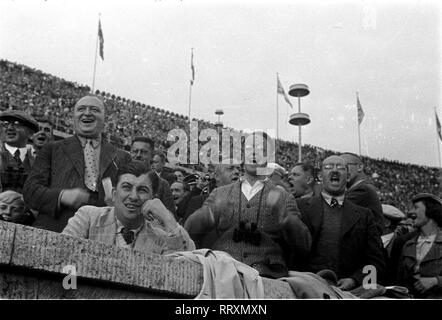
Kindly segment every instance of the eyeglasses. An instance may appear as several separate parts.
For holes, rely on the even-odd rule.
[[[2,123],[6,128],[8,125],[12,125],[14,127],[20,127],[24,126],[22,122],[15,120],[17,121],[3,121]]]
[[[338,171],[346,171],[347,169],[346,165],[340,164],[325,164],[323,167],[323,169],[330,170],[332,170],[335,166]]]
[[[349,165],[359,165],[359,163],[347,163],[347,167]]]

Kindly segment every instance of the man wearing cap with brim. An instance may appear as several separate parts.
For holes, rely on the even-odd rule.
[[[32,116],[28,115],[21,111],[17,110],[8,110],[0,113],[0,120],[4,129],[4,143],[2,144],[1,161],[0,167],[3,190],[13,190],[21,193],[24,182],[33,164],[34,160],[32,153],[27,147],[28,140],[34,133],[38,131],[38,123]]]
[[[413,225],[417,230],[408,241],[404,244],[398,265],[397,280],[398,284],[407,287],[414,296],[418,298],[442,298],[442,200],[438,197],[432,194],[426,193],[420,193],[412,199],[414,209],[412,213]]]
[[[40,213],[33,226],[53,231],[61,232],[66,225],[68,220],[78,208],[84,205],[105,206],[105,193],[103,185],[109,177],[113,182],[119,167],[130,161],[130,155],[108,143],[102,137],[106,112],[105,104],[97,95],[88,95],[78,100],[73,109],[73,118],[75,135],[60,141],[48,143],[38,153],[32,169],[24,187],[24,200],[27,205]]]
[[[384,235],[381,236],[384,248],[385,248],[389,251],[391,248],[391,243],[393,242],[396,228],[397,228],[400,221],[406,218],[406,215],[402,211],[395,207],[391,205],[387,204],[382,204],[384,218],[385,224],[384,222],[385,230]]]
[[[269,163],[268,162],[267,167],[269,171],[269,178],[276,186],[285,190],[285,191],[289,191],[289,185],[286,179],[287,172],[286,171],[282,166],[277,163]]]

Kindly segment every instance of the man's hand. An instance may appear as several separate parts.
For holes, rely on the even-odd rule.
[[[79,188],[74,188],[76,189],[66,189],[62,191],[62,193],[60,201],[62,205],[70,207],[76,209],[87,203],[89,199],[89,193],[83,189]]]
[[[353,289],[356,285],[356,283],[354,279],[350,278],[342,278],[344,279],[339,279],[337,283],[339,288],[342,290],[346,290],[347,291]]]
[[[438,281],[436,277],[425,277],[421,278],[420,276],[416,278],[419,280],[414,283],[414,287],[418,292],[423,293],[430,289],[438,284]]]
[[[164,227],[164,231],[169,232],[173,231],[178,225],[178,224],[173,215],[164,205],[159,199],[155,198],[156,199],[147,200],[143,205],[141,211],[145,218],[149,220],[156,219]]]
[[[395,235],[398,237],[402,236],[406,234],[407,234],[412,231],[408,226],[402,225],[400,226],[398,226],[394,231]]]
[[[285,225],[289,220],[289,216],[288,212],[285,207],[286,206],[277,206],[280,197],[282,192],[279,190],[275,188],[269,192],[266,203],[272,212],[277,215],[278,221],[281,226]]]

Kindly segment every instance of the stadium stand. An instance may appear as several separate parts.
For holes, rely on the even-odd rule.
[[[63,136],[72,134],[72,121],[70,117],[72,107],[79,98],[90,92],[90,88],[43,72],[23,65],[0,59],[0,109],[4,110],[9,108],[22,110],[36,118],[48,118],[54,125],[54,133]],[[102,91],[96,90],[95,93],[102,96],[107,106],[108,112],[108,118],[106,131],[109,141],[127,150],[131,144],[131,138],[139,135],[148,136],[155,140],[157,148],[168,149],[167,134],[171,129],[180,128],[188,132],[188,118],[182,115]],[[412,195],[423,191],[437,195],[442,196],[440,169],[403,163],[382,159],[375,159],[363,157],[367,175],[371,177],[379,192],[381,203],[394,205],[404,211],[408,211]],[[297,161],[298,147],[296,143],[278,140],[277,147],[276,162],[287,168],[291,168]],[[309,161],[318,166],[323,159],[335,152],[306,144],[302,149],[304,161]],[[211,128],[216,130],[215,124],[202,120],[198,120],[199,129]],[[199,171],[204,171],[200,165],[186,166]]]

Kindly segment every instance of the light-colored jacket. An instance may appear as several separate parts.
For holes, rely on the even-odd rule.
[[[63,234],[101,242],[106,244],[115,245],[116,243],[117,227],[115,215],[113,207],[82,206],[75,214],[72,218],[70,218],[67,225],[62,232]],[[178,251],[186,251],[195,249],[195,245],[185,229],[180,226],[176,236],[169,237],[160,233],[152,227],[148,221],[146,221],[135,240],[134,250],[159,254],[166,254]]]

